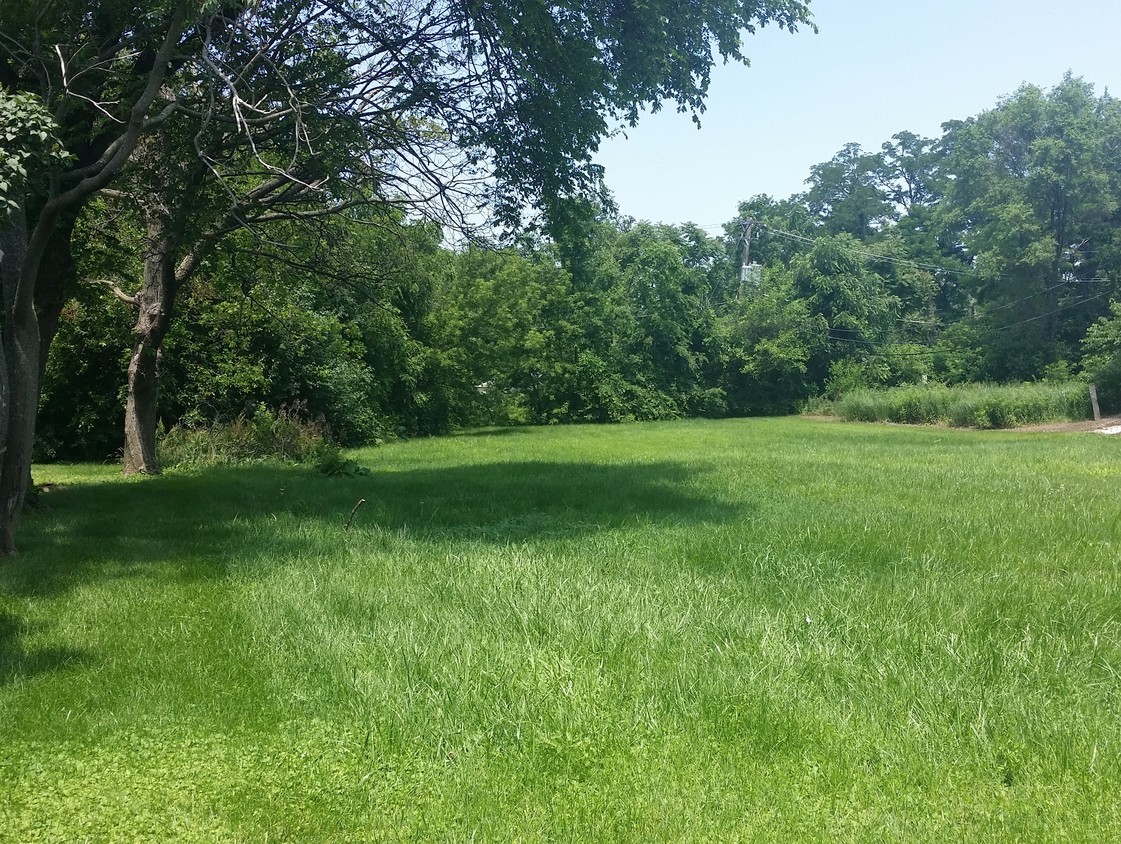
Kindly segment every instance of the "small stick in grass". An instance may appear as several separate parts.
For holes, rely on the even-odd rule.
[[[358,500],[358,501],[350,513],[344,524],[344,531],[349,529],[353,519],[360,507],[367,501],[363,498]]]

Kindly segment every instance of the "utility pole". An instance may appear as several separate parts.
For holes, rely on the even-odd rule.
[[[742,228],[743,249],[742,253],[740,279],[738,295],[738,299],[742,301],[744,294],[745,285],[748,275],[748,271],[750,260],[750,251],[752,232],[756,222],[753,218],[749,217],[740,221]]]

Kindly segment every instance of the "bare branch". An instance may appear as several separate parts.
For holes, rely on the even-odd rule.
[[[117,299],[127,305],[134,307],[138,307],[138,301],[135,296],[125,293],[118,284],[110,280],[102,279],[84,279],[83,283],[91,285],[101,285],[109,288]]]
[[[66,61],[61,50],[61,46],[56,44],[55,48],[58,58],[64,91],[71,96],[76,97],[89,103],[109,119],[122,125],[126,122],[118,118],[107,109],[104,104],[84,95],[78,93],[70,88],[70,81],[67,76],[67,70]],[[119,100],[105,102],[110,105],[115,105],[119,104]]]
[[[68,205],[78,202],[107,184],[119,171],[131,155],[144,128],[147,113],[162,87],[171,57],[185,26],[188,3],[180,2],[169,20],[166,34],[153,62],[153,67],[143,91],[134,104],[124,132],[98,163],[98,167],[73,187],[50,200],[44,213],[55,213]]]

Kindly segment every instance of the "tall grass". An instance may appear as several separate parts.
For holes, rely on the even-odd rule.
[[[250,414],[243,414],[228,422],[217,421],[209,425],[176,425],[159,438],[158,451],[161,464],[164,468],[191,467],[196,468],[236,464],[262,460],[278,460],[283,462],[304,463],[314,462],[331,449],[324,424],[308,417],[303,407],[299,404],[292,406],[283,406],[275,413],[262,405]]]
[[[397,443],[356,455],[371,475],[333,479],[299,467],[263,464],[122,480],[101,467],[40,467],[36,476],[54,487],[24,526],[24,555],[0,567],[0,841],[64,841],[1104,841],[1121,839],[1121,615],[1116,492],[1121,466],[1116,438],[890,428],[790,419],[485,431],[448,439]],[[343,528],[358,499],[367,502]]]
[[[877,389],[853,390],[832,403],[832,412],[847,421],[890,422],[912,424],[944,424],[956,427],[972,427],[984,429],[1007,428],[1046,422],[1088,419],[1092,415],[1087,385],[1080,382],[1046,383],[1048,382],[1011,385],[974,384],[951,387],[936,384]]]

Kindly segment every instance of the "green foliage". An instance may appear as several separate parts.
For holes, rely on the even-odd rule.
[[[1092,85],[1069,75],[1049,92],[1027,84],[993,109],[968,120],[947,124],[945,168],[954,175],[938,213],[939,221],[965,243],[978,273],[970,286],[974,297],[983,307],[978,321],[986,350],[985,377],[1000,380],[1039,378],[1048,365],[1067,357],[1104,305],[1104,299],[1085,286],[1063,282],[1104,277],[1117,254],[1117,233],[1114,216],[1121,200],[1121,152],[1114,140],[1121,129],[1121,107],[1109,96],[1095,97]]]
[[[273,230],[275,241],[266,245],[242,235],[234,238],[200,272],[191,288],[177,299],[180,318],[166,339],[160,367],[160,412],[164,428],[204,426],[250,414],[259,403],[273,409],[300,403],[311,417],[322,418],[334,441],[347,445],[375,443],[388,436],[447,431],[448,419],[433,418],[441,387],[434,375],[429,319],[433,281],[450,257],[438,248],[438,230],[379,218],[376,226],[361,221],[313,231],[298,227]],[[124,375],[129,349],[136,340],[128,328],[134,317],[101,286],[82,286],[78,297],[64,308],[45,377],[37,455],[42,459],[105,459],[121,448]],[[127,257],[137,221],[117,218],[114,234],[96,218],[96,206],[79,222],[79,272],[86,276],[116,278],[137,270],[126,261],[115,261],[103,248],[115,243]]]
[[[58,138],[59,128],[39,97],[30,93],[10,93],[4,88],[0,88],[0,223],[10,213],[21,205],[33,185],[33,181],[47,171],[58,169],[72,157],[63,148]]]
[[[860,240],[867,240],[892,217],[892,209],[877,178],[882,159],[875,155],[865,154],[857,143],[847,144],[831,161],[813,166],[808,181],[810,187],[804,197],[808,209],[820,218],[828,232],[834,234],[846,233]]]
[[[915,424],[944,424],[956,427],[1003,428],[1057,421],[1090,419],[1090,404],[1086,385],[1078,380],[1065,383],[1028,383],[1017,385],[972,385],[949,387],[940,384],[918,385],[877,390],[857,389],[845,393],[832,402],[832,411],[845,420]]]
[[[317,450],[315,457],[315,467],[319,472],[332,477],[358,477],[370,475],[369,469],[347,456],[337,445],[326,443]]]
[[[724,405],[720,387],[707,381],[715,359],[713,332],[715,313],[711,303],[712,269],[721,262],[722,246],[694,227],[617,226],[606,221],[580,217],[588,210],[576,206],[557,244],[533,244],[523,252],[471,249],[458,256],[455,273],[447,277],[437,295],[432,334],[449,391],[454,423],[462,425],[589,421],[602,422],[673,418],[696,412],[714,413]]]
[[[1108,412],[1121,411],[1121,302],[1113,301],[1110,305],[1109,317],[1102,317],[1088,329],[1082,344],[1083,356],[1082,365],[1084,373],[1097,387],[1102,408]]]
[[[217,422],[207,426],[175,425],[159,439],[159,457],[161,465],[167,468],[180,467],[195,468],[236,464],[264,460],[275,460],[291,463],[322,463],[324,467],[336,468],[342,465],[337,448],[329,446],[322,422],[309,418],[305,406],[283,406],[276,413],[261,404],[249,416],[241,415],[229,422]]]
[[[566,347],[577,330],[569,311],[569,276],[550,261],[548,253],[529,257],[510,251],[495,251],[473,248],[458,256],[453,274],[445,278],[433,316],[433,333],[441,348],[443,367],[454,383],[454,424],[505,424],[532,421],[555,421],[555,415],[562,412],[564,383],[572,368],[563,359],[572,352]]]
[[[791,412],[820,396],[833,401],[867,389],[938,383],[961,385],[1095,377],[1106,409],[1121,406],[1111,320],[1103,320],[1119,246],[1113,221],[1121,196],[1115,137],[1121,111],[1081,80],[1068,78],[1050,91],[1027,87],[978,117],[950,124],[939,141],[900,132],[873,155],[851,145],[814,170],[810,193],[779,201],[760,196],[740,205],[740,215],[756,220],[750,258],[764,265],[760,283],[740,293],[741,223],[733,220],[720,240],[697,228],[622,221],[593,201],[554,197],[548,203],[548,235],[524,233],[506,248],[445,250],[433,228],[406,224],[396,212],[366,210],[352,218],[307,229],[287,224],[271,227],[268,241],[236,236],[200,270],[198,287],[180,299],[187,319],[168,338],[163,378],[164,426],[234,419],[259,403],[275,408],[298,400],[323,419],[343,446],[470,426],[622,421]],[[89,339],[103,320],[82,329],[64,320],[60,363],[49,367],[42,456],[104,455],[112,451],[113,400],[85,398],[78,338]],[[83,222],[85,273],[118,278],[130,265],[118,255],[137,248],[127,218],[117,235]],[[1000,425],[1039,414],[1001,402],[996,406],[964,405],[954,417],[969,424]],[[552,49],[550,35],[514,33],[513,40]],[[506,38],[513,21],[508,10],[486,37]],[[116,371],[94,345],[100,375]],[[925,399],[902,415],[926,420]],[[61,397],[78,396],[73,414]]]
[[[974,325],[959,323],[945,327],[934,346],[932,358],[933,368],[936,377],[939,381],[952,385],[984,381],[986,370],[986,352],[985,333]]]
[[[86,288],[62,310],[59,328],[44,372],[34,452],[36,461],[116,460],[123,440],[124,390],[133,319],[123,305],[93,289]]]
[[[823,315],[811,313],[809,303],[796,296],[789,273],[768,271],[764,273],[762,285],[736,304],[735,308],[721,323],[728,409],[734,414],[755,415],[790,413],[817,389],[810,368],[814,360],[826,353],[827,324]]]
[[[836,399],[854,390],[926,383],[933,374],[933,365],[929,351],[916,343],[891,343],[883,345],[874,355],[860,357],[847,357],[832,361],[823,394],[830,399]]]

